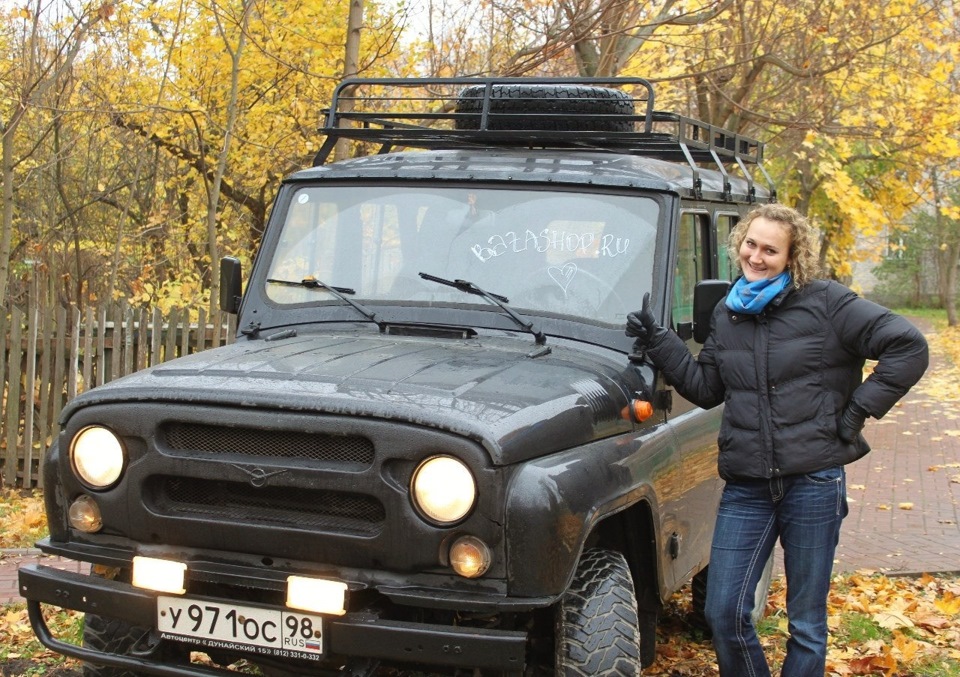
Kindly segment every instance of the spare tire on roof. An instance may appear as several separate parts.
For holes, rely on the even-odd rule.
[[[634,121],[623,117],[635,115],[634,100],[626,93],[616,89],[592,86],[541,84],[493,84],[490,93],[490,108],[486,128],[490,130],[563,131],[591,131],[634,132]],[[456,118],[456,128],[464,130],[480,129],[485,85],[473,85],[463,89],[457,101],[456,113],[466,115]]]

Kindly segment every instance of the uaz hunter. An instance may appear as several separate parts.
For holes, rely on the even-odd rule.
[[[719,410],[701,411],[677,395],[623,334],[626,316],[649,291],[659,318],[695,347],[732,274],[725,238],[750,205],[774,199],[757,140],[654,107],[654,87],[638,77],[614,80],[504,79],[345,80],[334,92],[316,163],[284,180],[242,295],[240,263],[230,257],[221,262],[222,310],[237,314],[237,335],[231,344],[171,361],[93,389],[70,401],[43,469],[50,533],[41,550],[92,564],[89,575],[29,565],[19,575],[34,629],[46,646],[82,660],[87,676],[226,674],[224,666],[253,665],[264,676],[398,674],[385,669],[470,674],[636,675],[654,659],[656,618],[664,601],[692,578],[701,593],[721,483],[715,470]],[[39,612],[41,603],[86,612],[82,647],[53,637]],[[345,138],[368,155],[329,163],[333,147]]]

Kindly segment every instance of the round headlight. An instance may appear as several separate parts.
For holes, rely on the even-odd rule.
[[[106,428],[98,426],[92,426],[79,431],[71,445],[71,457],[74,470],[80,479],[88,486],[95,489],[104,489],[114,484],[119,478],[124,468],[125,455],[122,444],[116,435]]]
[[[473,507],[476,497],[476,485],[473,477],[466,465],[457,459],[449,456],[436,456],[425,461],[415,471],[412,481],[412,492],[416,506],[423,516],[432,521],[445,524],[456,522],[464,518]]]

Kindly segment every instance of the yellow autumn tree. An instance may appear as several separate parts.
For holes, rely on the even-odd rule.
[[[257,0],[140,0],[120,5],[108,33],[101,35],[101,50],[86,60],[87,71],[82,91],[83,105],[96,110],[116,149],[139,160],[126,166],[133,187],[119,197],[130,206],[120,214],[130,228],[116,227],[113,290],[138,303],[174,304],[197,300],[215,286],[218,251],[248,257],[262,234],[270,204],[281,177],[308,164],[321,141],[316,131],[342,68],[348,2]],[[394,51],[397,29],[389,15],[367,2],[365,28],[361,35],[360,70],[366,74],[396,73],[403,56]]]
[[[60,107],[74,85],[73,67],[90,35],[100,23],[109,19],[114,10],[112,2],[85,2],[73,7],[33,0],[0,10],[0,47],[6,56],[0,69],[0,156],[0,183],[2,187],[2,209],[0,213],[0,303],[6,302],[12,254],[19,250],[18,260],[34,262],[30,255],[23,255],[29,241],[21,238],[14,242],[16,224],[25,224],[30,230],[42,216],[40,212],[27,216],[17,203],[16,193],[25,186],[25,174],[44,163],[40,158],[41,141],[56,133],[57,117],[43,112]]]
[[[681,31],[666,25],[633,59],[624,71],[656,79],[663,104],[707,121],[749,133],[767,141],[767,165],[779,184],[781,198],[807,212],[824,233],[821,259],[829,271],[839,278],[848,278],[858,239],[896,228],[917,198],[911,187],[917,176],[916,153],[929,153],[929,145],[922,149],[925,123],[911,113],[918,100],[939,110],[947,103],[941,93],[929,98],[918,92],[935,80],[941,59],[931,47],[957,42],[952,6],[946,2],[834,0],[827,2],[766,3],[755,0],[736,0],[713,21]]]

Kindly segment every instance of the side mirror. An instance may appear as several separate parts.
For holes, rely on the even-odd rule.
[[[695,286],[693,310],[693,337],[696,342],[701,344],[705,342],[710,330],[710,320],[715,308],[726,296],[729,292],[731,282],[724,280],[702,280]]]
[[[239,311],[242,295],[242,268],[239,259],[232,257],[223,257],[220,262],[220,285],[219,306],[221,311],[231,314],[235,314]]]

